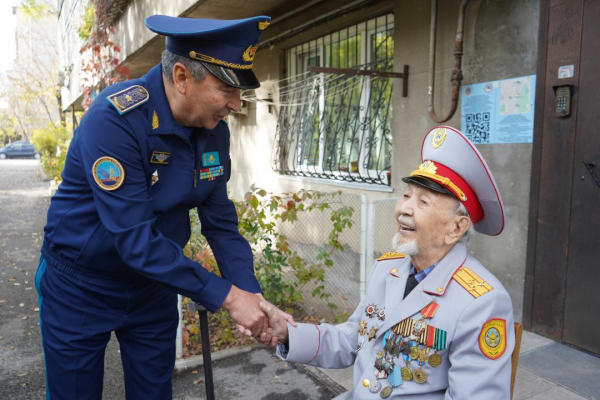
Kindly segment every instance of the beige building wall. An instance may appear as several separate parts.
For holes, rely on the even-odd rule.
[[[386,7],[390,7],[395,16],[395,48],[394,71],[401,71],[404,63],[410,66],[408,97],[401,97],[401,80],[394,81],[392,191],[372,190],[375,185],[337,184],[331,181],[281,176],[273,171],[270,164],[276,130],[278,109],[270,110],[267,104],[249,103],[248,116],[236,115],[231,117],[233,173],[229,186],[233,196],[239,198],[247,191],[252,183],[276,193],[306,189],[329,191],[342,189],[345,193],[368,196],[369,201],[381,198],[399,198],[404,186],[401,180],[419,165],[422,139],[428,130],[438,125],[427,114],[431,1],[396,0],[392,3],[381,2],[379,14],[344,17],[344,24],[349,25],[383,13]],[[483,82],[534,74],[537,44],[538,4],[534,0],[497,2],[489,0],[474,0],[469,3],[465,19],[463,70],[464,84]],[[506,225],[503,233],[497,237],[477,235],[470,245],[470,253],[478,259],[502,281],[512,296],[516,319],[521,321],[525,267],[531,155],[531,144],[478,145],[493,172],[501,192],[506,212]],[[450,107],[450,78],[454,63],[454,49],[460,1],[439,1],[437,32],[435,107],[438,116],[446,115]],[[255,70],[263,85],[257,92],[257,98],[277,97],[278,80],[283,79],[283,48],[275,44],[260,50],[256,55]],[[377,215],[376,227],[393,235],[393,217],[382,212]],[[319,36],[313,30],[287,41],[288,48]],[[460,129],[460,103],[457,112],[446,124]],[[354,237],[347,237],[348,241],[354,252],[360,242]],[[329,23],[329,31],[341,22]]]

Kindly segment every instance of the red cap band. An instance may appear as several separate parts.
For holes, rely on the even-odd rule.
[[[484,212],[482,207],[476,194],[473,190],[463,178],[452,170],[444,165],[437,162],[433,162],[437,168],[437,175],[447,178],[462,191],[466,197],[465,201],[461,200],[461,195],[454,190],[451,185],[447,185],[442,182],[438,182],[453,192],[458,199],[464,204],[471,218],[473,224],[475,224],[483,218]]]

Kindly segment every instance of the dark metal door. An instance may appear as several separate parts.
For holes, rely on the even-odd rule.
[[[597,294],[600,290],[600,184],[600,114],[597,109],[600,101],[600,48],[597,43],[600,36],[600,1],[585,1],[583,11],[577,122],[571,200],[571,217],[569,237],[566,291],[563,338],[564,341],[600,355],[600,302]]]

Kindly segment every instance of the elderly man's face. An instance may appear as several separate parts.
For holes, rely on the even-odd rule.
[[[456,215],[457,200],[450,196],[437,193],[418,185],[409,184],[395,208],[397,231],[393,240],[394,250],[409,255],[425,255],[429,252],[436,251],[450,245],[454,244],[455,240],[451,237],[457,226],[457,222],[460,217]]]

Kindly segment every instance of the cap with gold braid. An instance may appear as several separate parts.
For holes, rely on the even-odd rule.
[[[146,18],[145,23],[150,30],[159,34],[166,36],[166,49],[173,53],[199,61],[216,77],[231,86],[243,89],[251,89],[258,88],[260,84],[251,69],[257,49],[260,36],[270,23],[271,18],[267,16],[258,16],[245,19],[233,20],[217,20],[173,17],[161,15],[154,15]]]
[[[493,236],[500,234],[504,227],[504,213],[502,201],[496,184],[491,172],[482,156],[472,143],[459,131],[450,127],[442,126],[435,128],[428,132],[423,142],[421,156],[422,164],[407,177],[403,178],[404,182],[420,185],[437,192],[453,196],[463,203],[468,211],[476,231]]]

